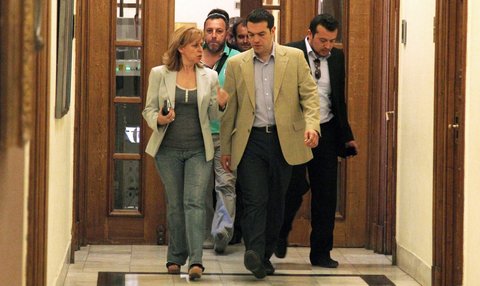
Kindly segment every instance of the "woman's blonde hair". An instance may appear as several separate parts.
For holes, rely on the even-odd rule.
[[[182,66],[181,55],[178,49],[186,46],[186,45],[203,38],[203,31],[197,28],[193,27],[183,26],[175,30],[173,34],[167,50],[163,56],[163,62],[169,70],[179,71]],[[200,67],[202,66],[200,63],[196,65]]]

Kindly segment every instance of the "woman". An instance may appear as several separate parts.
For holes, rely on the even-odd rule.
[[[172,40],[163,58],[164,65],[153,68],[150,74],[146,105],[142,115],[153,132],[145,151],[154,158],[159,173],[165,187],[167,206],[167,220],[169,235],[167,262],[168,274],[180,274],[180,267],[188,260],[190,280],[200,278],[204,269],[202,264],[205,212],[205,199],[209,179],[211,174],[214,149],[209,125],[210,119],[217,118],[224,107],[228,98],[226,92],[220,89],[216,72],[203,67],[200,63],[202,55],[203,32],[197,28],[181,27],[174,32]]]

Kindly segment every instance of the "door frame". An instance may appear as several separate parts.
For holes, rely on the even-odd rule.
[[[28,209],[27,270],[26,285],[46,285],[47,269],[48,215],[48,161],[49,153],[48,149],[49,143],[49,100],[50,90],[49,86],[50,76],[50,26],[51,20],[50,1],[36,1],[37,6],[33,5],[28,9],[24,10],[27,26],[31,24],[31,28],[40,23],[40,38],[36,38],[35,42],[28,39],[23,40],[25,53],[31,53],[31,62],[27,61],[23,62],[24,77],[33,79],[30,91],[24,90],[29,97],[28,92],[32,92],[31,99],[31,116],[32,120],[29,164]],[[41,22],[37,22],[34,9],[39,9]]]
[[[49,66],[48,5],[44,0],[41,6],[36,6],[34,0],[23,0],[19,1],[5,0],[0,5],[0,16],[2,20],[0,32],[2,43],[0,47],[0,58],[2,59],[1,74],[5,76],[0,79],[0,101],[2,105],[0,116],[0,130],[9,130],[0,134],[0,151],[5,151],[17,149],[7,162],[19,162],[22,167],[13,170],[19,174],[28,174],[28,187],[18,187],[18,191],[15,195],[11,192],[13,200],[7,200],[7,203],[22,201],[27,197],[27,214],[20,209],[12,213],[13,216],[27,217],[26,224],[26,250],[22,251],[22,240],[9,243],[14,250],[21,246],[18,254],[19,260],[10,261],[15,265],[22,260],[22,254],[26,254],[25,268],[10,268],[16,271],[9,274],[11,283],[24,281],[25,285],[38,285],[42,286],[46,284],[47,230],[47,212],[48,184],[47,174],[48,166],[48,84]],[[36,9],[41,8],[43,18],[40,36],[47,40],[42,49],[40,38],[34,36],[37,23],[35,16]],[[29,150],[29,160],[28,169],[23,168],[24,152]],[[28,150],[25,143],[30,142]]]
[[[371,41],[372,52],[371,56],[372,60],[371,111],[370,122],[371,130],[369,138],[370,145],[368,161],[369,170],[368,187],[369,192],[368,197],[367,227],[368,235],[367,248],[372,249],[378,253],[393,254],[395,264],[395,256],[396,186],[397,128],[397,119],[398,69],[399,25],[399,0],[390,1],[384,0],[372,2],[372,31],[376,29],[379,33],[373,33]],[[380,31],[375,28],[381,27]]]
[[[48,167],[49,77],[50,73],[49,56],[50,39],[49,35],[50,19],[50,1],[23,0],[19,1],[7,0],[0,3],[0,16],[2,20],[0,34],[3,42],[0,48],[0,58],[2,59],[1,74],[6,76],[0,80],[1,102],[3,106],[0,112],[2,136],[7,135],[0,140],[0,150],[4,153],[5,149],[18,148],[23,155],[16,158],[21,166],[27,160],[28,168],[16,168],[12,171],[28,174],[28,186],[18,188],[18,198],[27,198],[27,213],[22,209],[10,214],[16,217],[15,221],[26,216],[26,253],[20,250],[19,255],[26,254],[25,268],[16,269],[9,274],[12,280],[24,281],[25,285],[37,285],[42,286],[46,284],[47,255],[48,211]],[[16,249],[19,244],[24,244],[23,240],[9,243]],[[25,156],[25,150],[30,154]],[[31,144],[25,146],[26,141]]]
[[[86,83],[84,79],[83,65],[78,63],[83,63],[86,57],[85,53],[84,42],[85,37],[84,32],[87,26],[84,20],[85,6],[83,0],[77,0],[75,10],[76,11],[74,33],[76,36],[76,49],[75,81],[75,109],[74,132],[74,159],[73,166],[74,170],[73,175],[73,196],[72,233],[70,262],[73,263],[75,251],[80,249],[80,246],[85,245],[85,219],[86,209],[84,187],[84,180],[80,179],[85,175],[84,169],[86,157],[83,153],[81,147],[85,142],[85,137],[83,132],[81,132],[83,126],[82,117],[82,111],[85,110],[86,101],[82,95],[86,94]]]
[[[32,135],[30,147],[30,152],[28,204],[29,213],[28,220],[28,240],[27,263],[27,285],[46,285],[47,256],[48,206],[48,160],[49,154],[48,150],[49,142],[49,100],[50,90],[49,86],[50,74],[50,31],[49,29],[51,21],[50,6],[50,1],[43,1],[40,8],[42,21],[41,28],[41,36],[44,41],[42,46],[35,55],[35,64],[28,69],[35,70],[34,81],[34,87],[36,96],[32,98],[32,115],[34,119],[34,124],[32,127]]]
[[[467,1],[461,0],[436,0],[435,42],[435,88],[434,169],[433,192],[433,252],[432,285],[436,286],[451,285],[462,285],[463,275],[463,230],[464,208],[464,152],[465,134],[464,130],[465,114],[465,83],[467,20]]]

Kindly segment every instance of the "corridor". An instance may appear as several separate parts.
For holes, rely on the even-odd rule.
[[[263,280],[256,280],[243,266],[244,245],[229,246],[225,255],[216,255],[213,250],[204,250],[204,263],[206,270],[201,279],[195,282],[187,281],[186,268],[182,267],[182,275],[166,275],[165,261],[167,247],[150,245],[88,245],[75,253],[75,263],[70,265],[64,286],[115,286],[185,285],[191,283],[197,285],[340,285],[344,286],[363,285],[387,286],[391,285],[404,286],[415,286],[419,284],[396,266],[391,265],[391,256],[375,254],[369,250],[357,248],[335,248],[332,253],[333,258],[339,261],[340,265],[338,269],[329,269],[311,266],[308,260],[309,248],[301,247],[289,247],[286,259],[271,258],[276,270],[275,275],[269,276]]]

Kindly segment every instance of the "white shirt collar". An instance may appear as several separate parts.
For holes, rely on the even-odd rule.
[[[331,51],[327,56],[323,57],[317,54],[312,48],[309,43],[308,38],[309,37],[305,37],[305,41],[307,53],[308,55],[313,57],[315,60],[316,58],[323,59],[328,59],[331,55]]]

